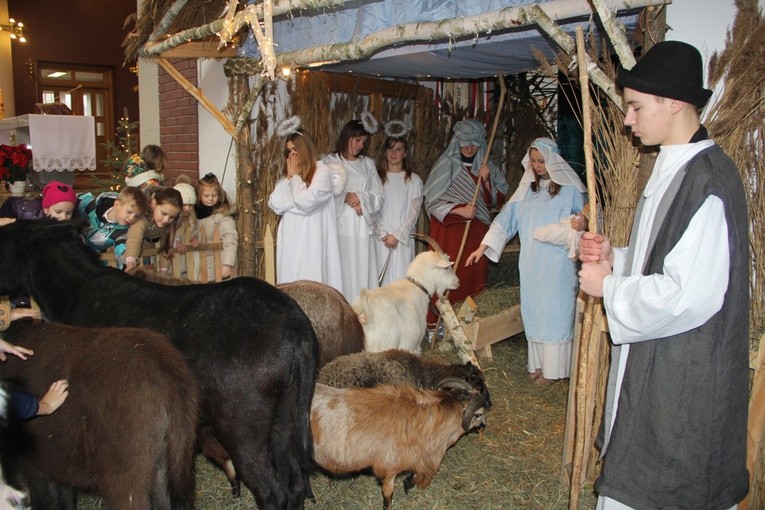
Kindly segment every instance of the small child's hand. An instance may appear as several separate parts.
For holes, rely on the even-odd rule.
[[[0,361],[6,361],[6,354],[12,354],[18,357],[23,360],[26,360],[28,355],[29,357],[35,353],[31,350],[24,347],[13,345],[2,339],[0,339]]]
[[[200,245],[200,241],[199,238],[195,236],[196,237],[193,237],[190,243],[190,246],[194,247],[192,248],[196,248]]]
[[[21,307],[23,308],[13,308],[10,315],[11,321],[14,321],[25,318],[30,318],[36,320],[41,320],[41,315],[40,311],[35,309]]]
[[[175,250],[178,254],[184,255],[187,251],[187,248],[185,244],[179,241],[176,241]]]
[[[577,213],[570,219],[570,224],[573,229],[577,231],[584,231],[587,226],[587,217],[581,213]]]
[[[58,409],[65,401],[68,395],[68,380],[59,380],[54,382],[39,403],[38,415],[49,415]]]
[[[232,266],[226,265],[222,265],[221,270],[221,276],[223,280],[225,280],[231,278],[232,274]]]

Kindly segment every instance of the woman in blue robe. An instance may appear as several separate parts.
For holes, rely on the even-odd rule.
[[[568,247],[536,240],[533,231],[553,224],[558,225],[563,218],[571,218],[571,228],[582,231],[586,222],[580,213],[584,205],[586,189],[577,174],[559,154],[558,146],[551,138],[538,138],[532,143],[523,160],[524,174],[517,189],[494,220],[478,249],[467,257],[466,266],[475,263],[484,255],[494,262],[498,261],[507,242],[518,233],[521,246],[519,260],[521,313],[528,345],[528,370],[530,378],[537,384],[550,385],[553,380],[570,377],[571,355],[578,281],[575,261],[570,258]]]

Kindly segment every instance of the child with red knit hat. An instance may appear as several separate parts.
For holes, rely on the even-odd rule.
[[[51,181],[43,188],[40,199],[30,199],[23,197],[8,197],[0,208],[0,218],[14,219],[37,220],[48,217],[61,221],[71,219],[77,198],[74,191],[70,185],[57,181]],[[0,220],[0,226],[14,221]]]
[[[23,197],[8,197],[0,208],[0,227],[20,219],[25,220],[39,220],[45,218],[51,218],[62,221],[71,219],[77,198],[74,191],[70,185],[57,181],[51,181],[43,188],[40,199],[30,199]],[[9,296],[11,303],[15,308],[28,308],[30,304],[29,296],[25,293],[19,293]]]

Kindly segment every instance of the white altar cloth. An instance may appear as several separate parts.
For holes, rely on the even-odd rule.
[[[15,144],[25,143],[31,147],[33,156],[33,167],[35,171],[96,170],[95,120],[93,116],[27,114],[0,120],[0,143],[8,144],[11,133],[15,133]]]

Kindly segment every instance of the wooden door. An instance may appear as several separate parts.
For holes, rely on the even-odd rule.
[[[107,156],[105,145],[114,140],[113,128],[114,124],[112,71],[108,68],[73,66],[40,62],[37,67],[38,71],[38,101],[43,104],[60,103],[66,105],[74,115],[89,115],[95,117],[96,159],[97,167],[95,171],[76,171],[75,176],[75,187],[83,190],[96,188],[99,181],[110,181],[113,168],[103,163]]]

